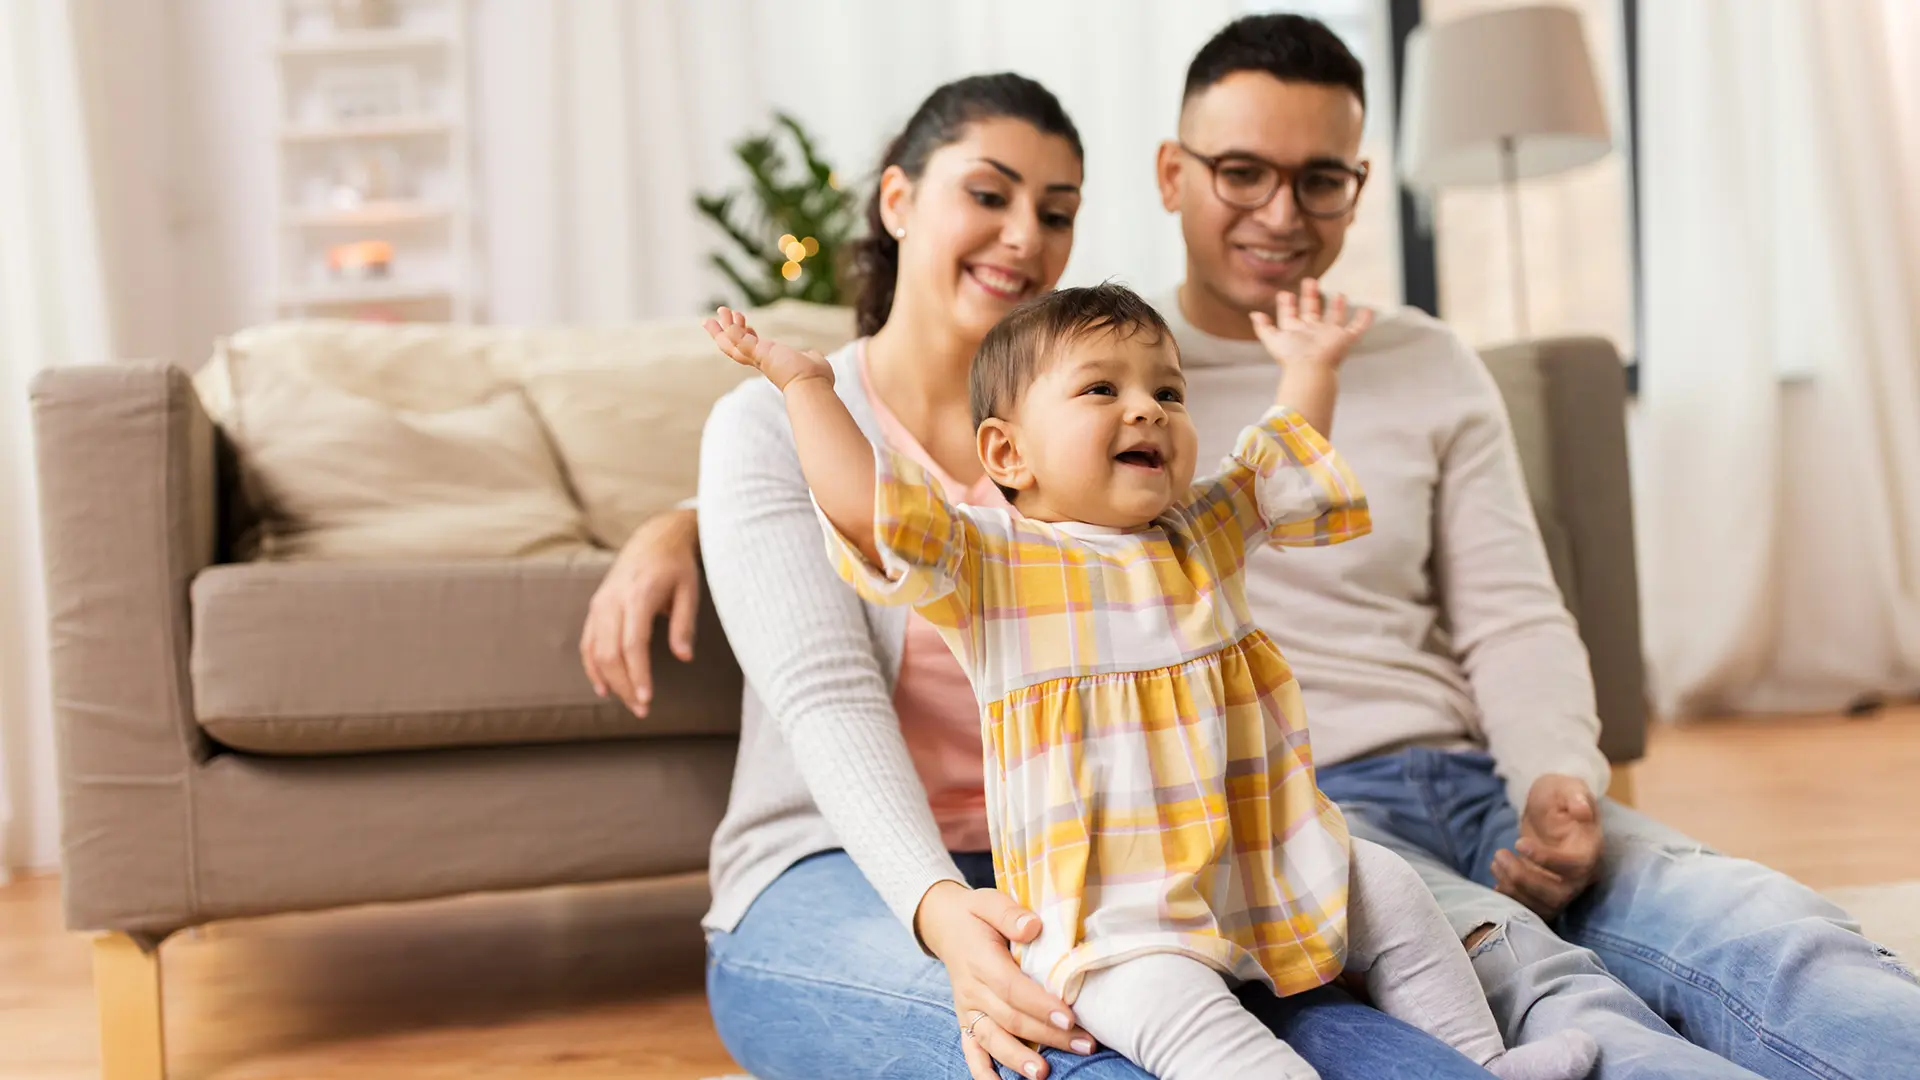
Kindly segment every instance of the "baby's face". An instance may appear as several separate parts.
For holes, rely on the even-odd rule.
[[[1101,332],[1068,343],[1022,396],[1016,408],[1013,438],[1031,475],[1032,487],[1021,493],[1018,506],[1024,515],[1041,520],[1070,520],[1111,527],[1134,528],[1148,524],[1186,494],[1195,473],[1196,433],[1184,403],[1186,387],[1176,346],[1169,334],[1154,342],[1141,333],[1122,337]]]

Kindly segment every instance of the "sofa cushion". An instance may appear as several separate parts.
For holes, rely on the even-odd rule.
[[[703,609],[694,663],[682,664],[659,647],[654,653],[655,697],[648,718],[636,718],[618,701],[597,699],[580,667],[578,641],[590,596],[609,566],[610,557],[598,553],[563,562],[521,560],[432,563],[252,563],[211,567],[194,579],[191,672],[198,721],[206,732],[224,745],[261,754],[310,755],[679,735],[723,735],[738,732],[740,679],[711,608]]]
[[[227,340],[194,380],[205,404],[236,445],[249,501],[261,504],[257,554],[283,559],[482,557],[574,553],[587,538],[617,549],[641,522],[694,494],[700,434],[714,401],[751,373],[719,354],[695,317],[681,317],[605,328],[532,328],[378,324],[320,320],[275,323],[246,330]],[[797,347],[830,351],[854,336],[851,309],[784,301],[749,313],[761,333]]]
[[[483,558],[564,555],[590,547],[585,526],[544,429],[517,383],[493,372],[484,355],[482,332],[467,328],[390,327],[323,322],[274,324],[245,331],[224,342],[215,361],[196,379],[204,400],[237,449],[243,493],[260,515],[258,530],[242,554],[278,560],[326,559]]]
[[[1553,415],[1546,397],[1546,377],[1540,365],[1545,354],[1535,345],[1525,344],[1492,349],[1482,353],[1483,360],[1497,384],[1506,407],[1527,490],[1554,576],[1568,609],[1579,621],[1580,601],[1573,569],[1571,539],[1558,511],[1564,500],[1556,488],[1553,466]]]
[[[593,536],[604,547],[619,548],[639,524],[694,494],[701,432],[714,403],[752,372],[722,357],[695,318],[675,318],[622,328],[539,331],[503,340],[494,358],[498,369],[518,379],[558,449]],[[831,351],[855,336],[852,309],[784,301],[748,313],[754,327],[765,337],[803,349]]]

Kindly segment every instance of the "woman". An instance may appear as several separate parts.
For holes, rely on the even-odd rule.
[[[764,1080],[834,1077],[958,1077],[1014,1076],[1149,1080],[1139,1068],[1094,1046],[1066,1006],[1020,972],[1007,943],[1036,936],[1038,920],[991,887],[977,709],[963,673],[932,627],[903,610],[865,606],[832,571],[778,394],[755,379],[717,405],[702,441],[699,530],[714,599],[749,683],[731,806],[714,840],[708,995],[719,1032],[736,1059]],[[957,501],[982,502],[1000,498],[978,464],[966,390],[970,359],[986,331],[1015,303],[1052,287],[1067,263],[1080,196],[1082,155],[1077,133],[1051,93],[1018,75],[969,77],[935,90],[889,147],[857,257],[859,339],[832,356],[838,390],[869,436],[921,461]],[[637,532],[595,600],[581,648],[594,684],[645,710],[645,628],[675,595],[675,653],[689,656],[693,569],[686,516],[673,516]],[[1282,1000],[1253,988],[1242,999],[1326,1077],[1487,1075],[1448,1048],[1329,989]]]

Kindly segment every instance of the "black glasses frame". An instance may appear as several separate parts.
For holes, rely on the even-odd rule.
[[[1303,215],[1324,220],[1342,217],[1353,209],[1370,171],[1367,164],[1349,165],[1339,162],[1317,162],[1300,168],[1290,168],[1252,154],[1236,153],[1214,156],[1201,153],[1182,142],[1176,142],[1180,149],[1208,168],[1216,196],[1229,205],[1241,210],[1257,210],[1271,202],[1283,185],[1292,191],[1295,206]],[[1222,192],[1219,170],[1222,164],[1230,160],[1246,160],[1272,169],[1281,178],[1264,198],[1252,203],[1232,199]],[[1352,197],[1338,211],[1318,212],[1306,208],[1300,189],[1302,175],[1315,170],[1342,172],[1355,178]]]

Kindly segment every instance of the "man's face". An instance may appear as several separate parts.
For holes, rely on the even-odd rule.
[[[1303,279],[1322,275],[1337,260],[1354,213],[1353,207],[1334,219],[1302,214],[1290,184],[1283,182],[1271,200],[1256,210],[1239,209],[1218,197],[1212,170],[1174,142],[1163,143],[1156,163],[1164,207],[1180,214],[1188,255],[1188,287],[1203,294],[1194,299],[1212,308],[1272,311],[1278,292],[1297,290]],[[1263,72],[1234,72],[1185,103],[1180,122],[1180,144],[1210,158],[1242,153],[1293,171],[1313,163],[1336,162],[1358,167],[1364,116],[1360,101],[1346,88],[1280,81]]]

